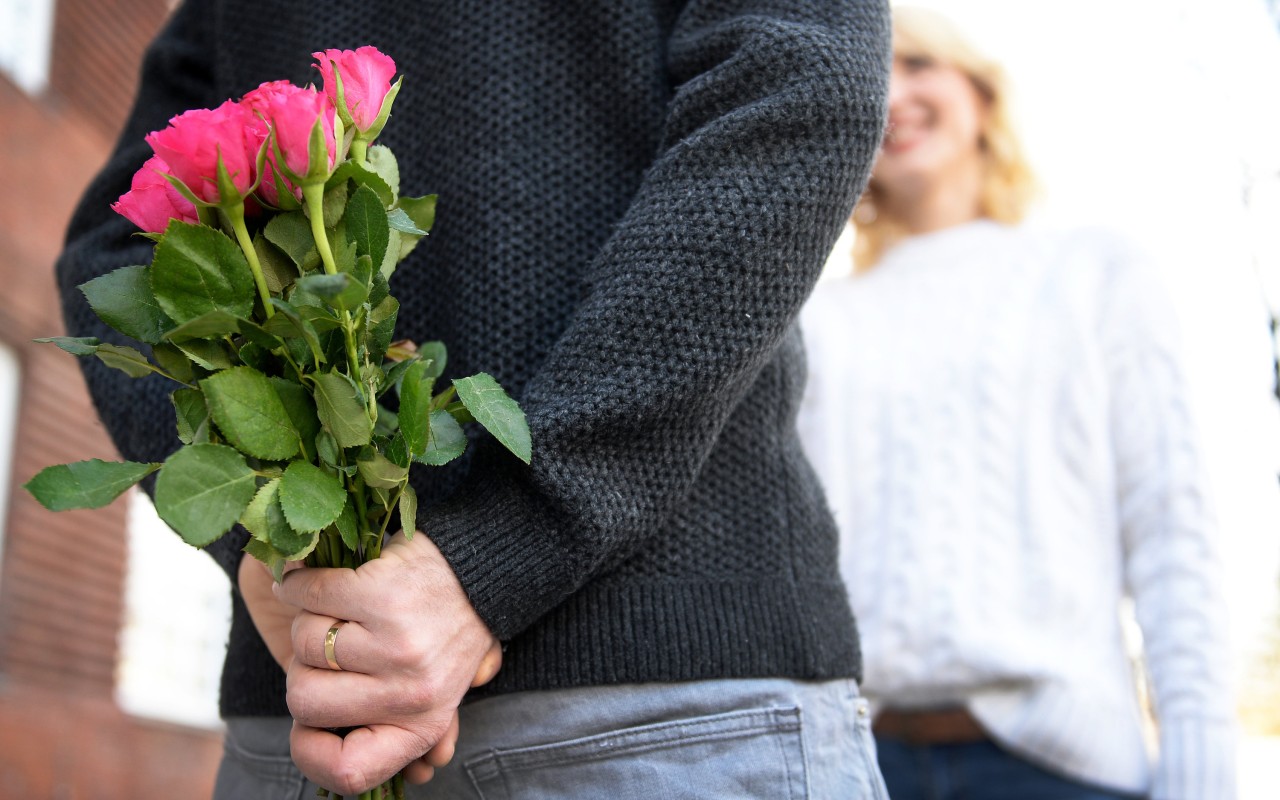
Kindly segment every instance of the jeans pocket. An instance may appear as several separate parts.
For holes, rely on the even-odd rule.
[[[778,798],[800,800],[807,797],[805,759],[802,740],[800,709],[793,707],[751,709],[621,729],[604,734],[527,747],[493,750],[463,765],[483,800],[549,800],[553,798],[608,798],[612,800],[639,800],[651,798]]]
[[[224,753],[217,775],[213,800],[301,800],[305,797],[306,781],[287,754],[259,752],[237,741],[230,726],[224,739]]]

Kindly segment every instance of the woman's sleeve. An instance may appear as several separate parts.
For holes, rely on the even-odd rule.
[[[1175,314],[1161,286],[1132,252],[1121,246],[1114,255],[1104,293],[1104,345],[1112,386],[1111,417],[1127,588],[1134,600],[1153,688],[1160,746],[1153,796],[1156,800],[1209,800],[1235,797],[1235,732],[1227,610],[1214,515],[1186,377],[1181,359]]]

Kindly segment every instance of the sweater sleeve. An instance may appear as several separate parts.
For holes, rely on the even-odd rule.
[[[666,43],[668,75],[673,91],[656,156],[627,211],[589,268],[591,291],[521,397],[534,439],[534,462],[527,468],[492,450],[478,450],[469,479],[451,499],[425,512],[418,522],[449,560],[480,615],[500,638],[512,637],[659,530],[666,516],[688,491],[730,413],[775,350],[816,280],[824,260],[867,177],[883,128],[889,56],[887,7],[879,0],[693,0],[685,5]]]
[[[1235,797],[1234,730],[1227,614],[1215,524],[1185,376],[1181,365],[1175,315],[1160,285],[1125,251],[1115,256],[1104,300],[1104,338],[1113,391],[1111,406],[1120,522],[1122,530],[1127,588],[1133,598],[1143,636],[1146,663],[1152,679],[1160,745],[1152,797],[1158,800],[1205,800]]]
[[[150,262],[152,243],[134,235],[136,227],[110,209],[111,204],[130,188],[131,178],[152,154],[143,136],[166,125],[170,118],[190,108],[209,107],[219,99],[212,96],[208,4],[200,0],[189,0],[181,4],[145,54],[136,101],[111,157],[84,194],[70,222],[63,251],[55,267],[66,328],[71,336],[89,336],[120,344],[137,345],[109,328],[93,312],[77,286],[121,267]],[[169,399],[172,386],[159,379],[133,379],[92,359],[79,359],[85,379],[100,416],[121,455],[128,460],[151,462],[164,460],[180,444],[175,433],[175,414]],[[207,549],[233,580],[245,537],[232,533]]]

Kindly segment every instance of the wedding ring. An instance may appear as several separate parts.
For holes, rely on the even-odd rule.
[[[343,671],[336,659],[335,648],[337,636],[342,626],[346,624],[346,620],[339,620],[332,626],[328,630],[325,637],[324,647],[325,659],[330,669],[337,671]]]

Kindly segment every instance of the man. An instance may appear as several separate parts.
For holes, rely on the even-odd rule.
[[[405,194],[439,193],[436,227],[393,279],[402,337],[447,343],[450,375],[489,371],[521,402],[530,423],[535,455],[526,468],[481,437],[472,457],[446,470],[415,473],[421,535],[392,540],[381,559],[358,570],[295,570],[273,591],[262,569],[241,563],[243,539],[230,535],[208,549],[239,586],[220,700],[229,742],[217,796],[293,797],[303,778],[283,761],[292,711],[292,758],[316,784],[354,795],[399,770],[420,781],[452,756],[458,705],[472,683],[484,683],[462,708],[458,754],[430,787],[446,796],[493,796],[498,785],[525,797],[592,797],[634,784],[640,796],[842,796],[868,796],[880,784],[859,715],[857,635],[836,570],[834,526],[792,428],[805,370],[794,318],[867,176],[883,127],[889,44],[887,10],[881,0],[708,0],[564,4],[533,0],[487,3],[187,1],[148,51],[136,107],[109,164],[91,187],[73,221],[59,272],[69,330],[108,339],[74,286],[124,264],[145,261],[147,249],[108,208],[149,154],[142,136],[184,109],[211,106],[282,75],[305,83],[313,50],[373,45],[395,58],[406,79],[384,138],[398,156]],[[160,461],[176,444],[164,388],[85,364],[94,399],[123,456]],[[327,728],[364,725],[342,739]]]

